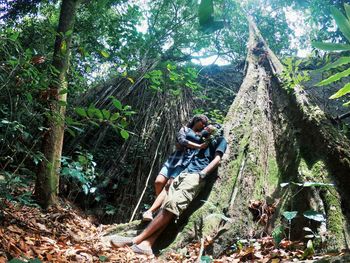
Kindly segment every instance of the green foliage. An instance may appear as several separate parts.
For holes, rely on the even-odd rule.
[[[272,234],[273,240],[274,238],[275,245],[277,245],[281,242],[284,237],[284,228],[281,224],[281,226],[279,226],[275,228],[274,229],[271,234]]]
[[[326,221],[326,219],[323,214],[316,211],[310,210],[303,212],[303,216],[307,218],[318,222],[322,222]]]
[[[75,161],[70,157],[62,156],[61,163],[62,163],[61,167],[61,175],[65,180],[69,181],[75,185],[78,189],[78,191],[82,191],[86,195],[96,192],[96,187],[94,186],[95,180],[97,176],[95,169],[96,164],[93,160],[93,156],[89,153],[76,151]]]
[[[111,110],[107,109],[97,109],[92,103],[88,108],[78,107],[75,108],[75,111],[80,118],[81,116],[81,121],[74,120],[70,117],[66,118],[67,130],[72,136],[76,136],[76,130],[80,133],[84,133],[83,127],[90,125],[96,126],[97,128],[103,125],[108,125],[112,127],[117,131],[118,131],[123,139],[128,139],[130,135],[126,128],[129,124],[128,118],[137,112],[133,111],[129,105],[123,105],[119,100],[112,96],[111,95],[112,104],[115,109]]]
[[[285,66],[282,73],[281,72],[280,76],[282,79],[283,83],[283,87],[288,91],[289,91],[293,90],[295,86],[299,85],[304,82],[311,80],[307,71],[301,71],[301,73],[299,69],[301,62],[302,64],[302,60],[295,60],[292,58],[288,58],[283,61],[283,63]]]
[[[296,217],[297,213],[297,211],[286,211],[282,213],[283,216],[289,221],[290,221]]]
[[[330,62],[320,69],[318,70],[322,72],[332,70],[336,72],[334,73],[333,71],[332,75],[318,83],[317,86],[322,86],[331,84],[340,80],[350,75],[350,68],[347,66],[350,62],[350,57],[343,56],[336,61],[332,63]],[[350,8],[348,4],[344,4],[344,8],[347,14],[345,15],[335,7],[331,7],[332,15],[336,23],[340,30],[349,43],[350,41],[350,21],[349,8]],[[327,51],[350,51],[350,44],[332,43],[327,43],[313,42],[313,47]],[[350,92],[350,83],[346,83],[344,87],[340,89],[329,98],[331,99],[336,99],[342,97]],[[344,103],[344,106],[348,106],[350,103],[350,102]]]

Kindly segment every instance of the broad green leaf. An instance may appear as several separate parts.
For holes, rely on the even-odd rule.
[[[118,99],[114,99],[113,102],[113,104],[117,109],[122,110],[122,104]]]
[[[321,81],[322,82],[317,83],[316,86],[322,86],[330,84],[341,79],[342,78],[346,77],[350,75],[350,68],[348,68],[348,69],[341,72],[335,74],[326,79]]]
[[[324,71],[334,68],[336,68],[343,65],[350,63],[350,57],[342,57],[340,58],[336,61],[332,63],[328,63],[323,67],[315,71]]]
[[[323,214],[313,210],[308,210],[303,213],[303,216],[307,218],[318,222],[322,222],[326,220]]]
[[[349,42],[350,40],[350,24],[349,20],[345,17],[343,13],[336,8],[335,7],[331,7],[331,12],[340,30],[348,40]]]
[[[115,113],[111,116],[110,121],[114,121],[118,119],[120,116],[121,115],[117,112],[118,113]]]
[[[129,137],[129,133],[125,130],[121,130],[120,133],[123,139],[127,140]]]
[[[320,186],[333,186],[335,185],[327,183],[315,182],[304,182],[303,187],[307,187]]]
[[[110,54],[109,56],[109,53],[103,50],[99,52],[101,53],[101,55],[106,58],[109,58]]]
[[[110,111],[105,109],[103,109],[102,112],[105,119],[109,120],[109,119],[111,115]]]
[[[103,114],[101,110],[96,108],[95,110],[94,108],[94,114],[99,120],[103,120]]]
[[[295,218],[298,212],[296,211],[285,211],[284,213],[283,211],[283,216],[289,221],[290,221]]]
[[[344,9],[345,9],[348,20],[350,20],[350,5],[346,3],[344,3]]]
[[[345,51],[350,50],[350,46],[349,44],[331,43],[318,42],[314,41],[316,42],[312,42],[312,46],[319,49],[327,51]]]
[[[133,79],[130,77],[126,78],[133,84],[135,83]]]
[[[76,113],[81,116],[83,117],[87,117],[87,113],[85,109],[83,108],[77,107],[79,108],[75,108]]]
[[[344,87],[340,89],[334,94],[329,98],[331,99],[335,99],[340,97],[348,93],[350,93],[350,83],[347,83]]]

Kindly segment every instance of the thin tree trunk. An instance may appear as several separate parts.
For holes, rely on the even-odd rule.
[[[62,150],[64,131],[65,114],[67,98],[67,73],[69,65],[70,49],[72,34],[74,27],[74,23],[79,0],[63,0],[61,6],[60,17],[55,44],[52,66],[57,70],[53,77],[53,81],[47,92],[48,105],[49,111],[46,121],[47,130],[43,138],[42,151],[45,157],[40,166],[37,177],[35,193],[39,202],[45,207],[55,203],[57,199],[59,180],[60,163]]]

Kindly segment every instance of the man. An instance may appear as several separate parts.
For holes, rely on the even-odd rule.
[[[206,178],[213,172],[220,162],[228,144],[222,134],[221,126],[217,124],[206,126],[206,128],[210,134],[207,149],[201,149],[195,156],[185,171],[175,178],[169,189],[167,196],[162,205],[162,208],[158,215],[154,218],[144,231],[134,238],[120,237],[111,240],[112,245],[119,247],[127,245],[132,245],[132,250],[137,253],[148,254],[153,254],[152,247],[158,237],[170,222],[177,217],[188,207],[191,202],[198,194],[203,187],[205,183]]]

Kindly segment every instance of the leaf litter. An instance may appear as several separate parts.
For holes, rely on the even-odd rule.
[[[70,206],[67,201],[44,212],[39,208],[25,206],[3,200],[0,212],[0,263],[7,262],[13,258],[20,259],[25,262],[30,262],[30,259],[38,259],[42,262],[186,262],[259,262],[263,263],[272,262],[300,262],[303,258],[305,246],[302,242],[294,242],[284,239],[276,246],[272,237],[268,236],[247,242],[237,247],[235,244],[229,248],[218,258],[213,260],[211,256],[203,256],[199,257],[200,251],[204,251],[213,245],[214,240],[210,237],[205,237],[204,242],[192,242],[179,252],[168,252],[158,257],[135,254],[129,247],[114,249],[103,237],[113,225],[95,225],[93,219],[85,215],[77,209]],[[309,259],[321,258],[310,254]],[[323,255],[322,257],[329,256],[342,255],[338,253],[333,255]]]

